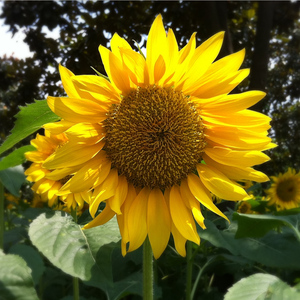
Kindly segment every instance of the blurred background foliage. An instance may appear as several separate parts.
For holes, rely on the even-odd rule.
[[[270,175],[285,170],[287,165],[300,170],[299,140],[300,136],[300,70],[300,30],[299,11],[300,3],[296,1],[289,2],[223,1],[190,2],[186,1],[96,1],[5,1],[3,5],[3,10],[1,16],[13,35],[22,29],[26,35],[25,41],[34,54],[32,58],[20,59],[12,57],[0,57],[0,115],[1,119],[0,136],[0,145],[13,127],[14,115],[19,111],[19,107],[31,102],[35,99],[44,99],[49,95],[57,96],[64,94],[58,71],[59,62],[76,74],[95,74],[91,66],[102,73],[105,73],[98,51],[99,44],[109,46],[109,40],[115,32],[129,41],[133,45],[136,40],[142,48],[146,45],[145,37],[156,15],[162,13],[165,26],[172,26],[180,46],[182,48],[196,30],[198,44],[220,30],[226,30],[225,40],[219,58],[246,47],[246,57],[243,67],[251,67],[250,77],[243,82],[235,92],[251,89],[257,89],[267,91],[267,97],[252,108],[273,118],[270,135],[279,146],[269,152],[272,160],[258,168]],[[47,37],[45,29],[58,32],[58,39]]]

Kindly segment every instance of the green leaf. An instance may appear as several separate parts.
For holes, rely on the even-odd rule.
[[[208,220],[205,220],[206,230],[199,229],[199,233],[201,238],[208,241],[216,247],[226,249],[234,255],[239,255],[252,261],[260,263],[267,266],[279,268],[293,269],[297,268],[300,269],[300,262],[299,258],[300,248],[300,243],[291,232],[290,230],[280,233],[273,231],[268,232],[263,238],[256,239],[248,237],[237,239],[235,237],[237,229],[237,224],[233,221],[228,229],[222,231],[217,228],[214,223]]]
[[[19,196],[19,192],[21,185],[25,182],[25,178],[24,171],[22,165],[10,168],[0,171],[0,180],[6,189],[12,194],[18,197]]]
[[[22,244],[17,244],[10,248],[9,251],[10,254],[14,254],[18,255],[24,259],[32,271],[32,276],[35,286],[39,283],[40,278],[45,270],[45,268],[43,260],[39,252],[36,250],[31,246],[26,245]]]
[[[11,300],[38,300],[38,297],[33,285],[33,281],[31,275],[31,271],[24,260],[20,257],[16,255],[9,254],[5,255],[1,250],[0,253],[0,299]]]
[[[236,238],[249,237],[261,237],[271,230],[283,226],[287,226],[293,229],[297,237],[300,237],[300,234],[298,230],[298,225],[300,221],[300,214],[287,216],[262,215],[249,214],[245,214],[233,213],[233,220],[237,220],[238,226],[237,231],[235,236]]]
[[[300,299],[300,292],[286,284],[277,277],[272,275],[259,273],[242,279],[235,284],[230,288],[225,296],[224,300],[241,300],[239,299],[248,300],[281,300]]]
[[[26,107],[20,107],[20,112],[16,116],[15,127],[12,129],[11,134],[3,143],[0,148],[0,154],[6,151],[22,140],[42,127],[45,123],[53,122],[61,119],[51,111],[47,104],[47,100],[35,100],[35,103],[27,105]]]
[[[26,160],[24,154],[25,153],[29,151],[34,151],[35,149],[33,146],[29,145],[17,149],[5,157],[0,161],[0,171],[8,168],[16,166],[21,164]]]
[[[112,300],[116,300],[123,299],[126,295],[133,294],[137,295],[142,296],[143,291],[141,282],[143,281],[143,277],[142,273],[138,272],[132,274],[124,279],[114,283],[113,287],[107,290],[106,292],[109,298],[107,299]],[[156,297],[158,298],[159,294],[155,293]]]
[[[100,282],[103,288],[112,281],[111,274],[111,259],[110,255],[113,244],[120,240],[120,236],[116,220],[114,219],[104,225],[83,231],[80,226],[74,222],[71,216],[63,212],[58,211],[45,213],[41,215],[31,223],[29,230],[29,235],[32,242],[53,264],[64,272],[88,282],[89,285],[98,286]]]

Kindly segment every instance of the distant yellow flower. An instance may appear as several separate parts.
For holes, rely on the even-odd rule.
[[[51,169],[60,168],[64,171],[78,166],[78,172],[62,188],[58,195],[81,192],[92,186],[94,190],[90,206],[90,213],[94,219],[85,228],[104,224],[116,214],[122,238],[122,254],[140,248],[148,234],[155,258],[159,257],[166,247],[172,232],[177,250],[183,257],[186,253],[185,244],[188,239],[199,245],[200,241],[194,220],[204,229],[204,218],[201,212],[200,203],[223,218],[227,218],[213,203],[211,193],[223,199],[237,201],[249,199],[248,195],[236,181],[250,180],[262,182],[268,180],[267,176],[251,167],[269,160],[261,151],[274,147],[267,135],[270,117],[246,109],[265,97],[265,93],[258,91],[250,91],[239,94],[229,94],[249,73],[248,69],[239,70],[245,55],[244,49],[215,62],[222,45],[224,32],[218,33],[196,48],[196,33],[192,35],[187,45],[179,51],[177,41],[171,28],[166,34],[160,14],[155,20],[150,30],[147,42],[147,57],[132,50],[131,46],[116,33],[111,40],[111,51],[100,45],[99,50],[109,81],[100,76],[86,75],[75,76],[70,70],[60,66],[62,82],[69,97],[48,97],[48,106],[63,120],[44,126],[55,134],[64,132],[70,141],[45,160],[44,167]],[[97,216],[98,205],[106,200],[105,209]]]
[[[243,201],[243,203],[242,201],[238,207],[237,212],[245,214],[249,214],[253,213],[251,204],[246,201]]]
[[[268,204],[271,205],[275,204],[278,210],[290,209],[300,207],[300,173],[296,173],[295,169],[289,168],[286,173],[281,173],[277,176],[271,176],[273,182],[270,188],[266,191],[269,196],[268,198],[269,200]]]
[[[25,153],[27,159],[34,163],[25,171],[25,175],[27,175],[27,180],[35,182],[32,188],[41,198],[44,202],[48,202],[49,208],[57,205],[58,198],[57,194],[61,187],[72,177],[69,173],[73,174],[76,170],[74,168],[69,170],[68,169],[68,174],[65,174],[58,169],[56,170],[48,169],[43,166],[44,161],[58,149],[68,142],[68,140],[64,133],[56,135],[52,134],[46,130],[45,132],[45,136],[38,134],[35,139],[30,142],[36,149],[36,151],[32,151]],[[73,193],[60,197],[62,201],[66,203],[66,205],[69,209],[78,207],[78,210],[82,209],[85,201],[89,202],[91,193],[87,191],[83,191],[79,193]],[[38,198],[34,197],[34,205],[38,205]]]
[[[6,208],[10,210],[18,205],[19,201],[20,201],[20,197],[17,197],[11,194],[7,193],[4,194],[6,201],[7,199],[8,203],[6,207]]]

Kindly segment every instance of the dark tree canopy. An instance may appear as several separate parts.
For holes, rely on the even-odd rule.
[[[298,152],[300,133],[300,78],[299,67],[300,37],[299,2],[275,2],[229,1],[219,2],[215,1],[195,2],[182,1],[178,2],[168,1],[60,1],[8,1],[3,3],[3,12],[1,16],[13,34],[24,28],[26,35],[25,41],[35,56],[22,60],[13,57],[0,57],[0,88],[1,142],[13,127],[13,116],[18,112],[18,106],[31,102],[35,99],[43,99],[48,95],[60,96],[64,93],[59,82],[58,63],[63,64],[76,74],[95,74],[91,66],[103,73],[104,71],[98,51],[99,44],[109,46],[109,40],[115,32],[124,37],[133,45],[135,40],[145,47],[145,38],[156,15],[162,13],[165,26],[172,26],[181,47],[185,44],[196,30],[198,44],[220,30],[226,31],[224,44],[219,58],[246,47],[246,58],[243,67],[251,67],[250,78],[245,80],[237,90],[258,89],[267,91],[267,97],[252,109],[271,115],[273,119],[270,134],[279,147],[269,151],[272,161],[262,166],[269,175],[285,170],[289,165],[300,170],[300,158]],[[45,27],[51,31],[59,27],[59,39],[47,38],[44,32]]]

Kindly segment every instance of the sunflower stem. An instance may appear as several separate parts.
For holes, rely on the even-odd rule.
[[[1,181],[0,182],[0,249],[3,249],[4,247],[4,224],[5,226],[4,219],[4,187]]]
[[[153,300],[153,255],[150,243],[149,238],[147,237],[143,245],[143,300]]]
[[[80,300],[79,291],[79,279],[77,277],[73,277],[73,299],[76,300]],[[73,218],[75,223],[77,223],[77,206],[75,209],[71,208],[71,214]]]
[[[193,262],[192,247],[192,243],[189,241],[187,241],[187,258],[186,256],[187,262],[187,270],[186,293],[186,300],[191,300],[192,279]]]

